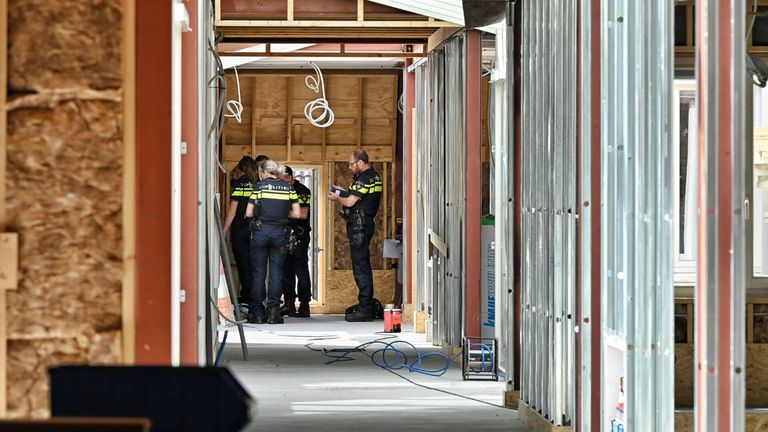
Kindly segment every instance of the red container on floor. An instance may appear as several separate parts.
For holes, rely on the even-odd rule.
[[[401,309],[388,308],[384,310],[384,332],[392,333],[396,333],[401,332],[402,314]]]

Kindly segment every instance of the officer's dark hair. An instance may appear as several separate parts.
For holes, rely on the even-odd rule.
[[[358,149],[353,152],[353,157],[357,160],[363,161],[365,164],[369,164],[369,158],[367,152],[363,150]]]
[[[253,181],[258,178],[258,171],[257,164],[254,159],[249,156],[244,156],[233,169],[231,172],[231,177],[234,179],[238,179],[244,176]]]
[[[286,165],[284,166],[285,174],[290,176],[293,177],[293,170],[288,166]]]
[[[255,158],[255,162],[258,169],[262,169],[261,168],[262,163],[270,159],[269,158],[269,157],[265,155],[261,154],[263,155],[259,155]]]

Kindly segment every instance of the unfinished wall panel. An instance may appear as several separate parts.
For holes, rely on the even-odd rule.
[[[74,0],[61,3],[42,0],[8,0],[9,43],[8,73],[10,93],[35,91],[42,92],[52,89],[108,89],[121,87],[121,12],[122,2],[118,0]]]
[[[346,229],[346,222],[338,215],[339,207],[338,204],[335,209],[333,226],[334,261],[333,270],[351,270],[351,262],[349,246]],[[375,233],[370,245],[371,257],[371,267],[375,270],[384,270],[383,247],[383,241],[388,235],[385,223],[385,207],[387,204],[384,200],[383,194],[379,210],[376,215],[375,220]],[[348,168],[346,163],[336,163],[334,167],[334,184],[347,188],[352,184],[352,173]],[[382,178],[385,188],[391,188],[392,182],[385,179],[384,174],[384,163],[372,162],[371,166]]]
[[[239,71],[242,104],[244,109],[241,124],[233,118],[227,118],[224,130],[223,165],[231,169],[242,156],[264,154],[279,162],[289,162],[294,165],[303,163],[322,166],[321,178],[328,179],[328,169],[333,171],[332,182],[343,187],[350,186],[352,175],[346,164],[350,151],[360,148],[368,152],[372,165],[384,181],[390,201],[395,195],[393,176],[396,171],[392,169],[397,133],[398,76],[394,74],[370,73],[353,74],[348,72],[324,71],[326,97],[335,116],[335,122],[327,128],[314,127],[305,116],[304,109],[307,103],[321,96],[306,85],[307,75],[317,77],[309,70],[262,73],[251,71]],[[330,269],[324,281],[322,306],[313,307],[313,313],[338,313],[357,301],[357,289],[351,276],[347,278],[343,272],[351,270],[345,221],[340,218],[336,206],[330,205],[327,213],[320,222],[326,226],[330,222],[333,229],[327,233],[328,238],[320,239],[331,253],[327,264]],[[382,200],[381,208],[376,217],[376,232],[371,244],[371,260],[375,275],[376,297],[383,301],[391,300],[394,287],[394,276],[389,276],[388,262],[383,259],[383,240],[392,236],[391,210],[385,210],[388,204]],[[227,77],[227,100],[237,99],[237,83],[231,71]]]
[[[123,273],[122,240],[123,161],[121,79],[121,1],[83,0],[64,3],[10,0],[9,5],[9,82],[5,211],[7,230],[19,233],[19,287],[8,292],[6,316],[8,327],[8,415],[41,417],[48,413],[48,366],[63,363],[116,363],[122,360],[121,344],[122,312],[121,300]]]

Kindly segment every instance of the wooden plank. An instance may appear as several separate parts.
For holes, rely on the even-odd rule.
[[[387,118],[366,118],[365,117],[364,122],[366,126],[390,126],[393,122],[391,119]]]
[[[6,200],[5,189],[7,146],[7,112],[6,108],[8,83],[7,78],[8,65],[7,61],[8,29],[8,0],[0,0],[0,231],[5,230],[5,216]],[[6,293],[4,289],[0,289],[0,417],[5,417],[7,406],[7,346]]]
[[[223,152],[222,163],[230,161],[238,162],[243,156],[248,156],[255,157],[256,154],[251,146],[243,145],[233,145],[227,144],[222,146]]]
[[[453,28],[459,30],[463,28],[461,25],[444,21],[372,21],[314,20],[296,20],[292,21],[272,20],[220,20],[215,21],[216,27],[226,28],[237,27],[249,28],[247,27],[266,28],[272,27],[279,28],[289,28],[293,27],[306,28],[341,28],[345,29],[352,28],[383,28],[387,29],[400,28],[412,29],[417,28]]]
[[[322,149],[320,145],[297,145],[292,147],[292,157],[287,159],[288,161],[295,162],[322,162]]]
[[[362,138],[363,110],[364,88],[364,77],[358,77],[358,98],[357,115],[358,123],[356,141],[357,146],[360,147],[362,143]],[[362,0],[358,1],[362,3]]]
[[[357,150],[353,144],[348,146],[324,146],[325,161],[345,162],[352,151]],[[371,162],[391,162],[391,150],[390,146],[368,146],[362,145],[361,148],[367,152]]]
[[[431,52],[438,48],[445,42],[461,31],[460,28],[449,28],[438,28],[428,39],[427,48],[427,52]]]
[[[256,147],[256,155],[263,154],[267,156],[271,159],[277,161],[283,161],[287,159],[287,146],[284,144],[275,145],[277,144],[264,145],[266,144],[261,144]]]
[[[19,255],[18,242],[18,233],[0,233],[0,290],[15,290],[18,286],[18,269],[19,265],[18,260]]]
[[[123,5],[123,164],[122,230],[123,248],[122,308],[122,362],[129,365],[135,363],[136,319],[135,315],[136,305],[136,193],[136,108],[136,31],[135,0],[124,0]],[[5,45],[0,41],[0,47]],[[6,88],[1,83],[0,88]],[[1,125],[0,130],[6,130]]]
[[[287,0],[287,21],[289,22],[293,22],[294,20],[294,0]]]
[[[293,126],[292,119],[292,115],[289,109],[287,109],[291,106],[292,94],[292,87],[291,83],[292,77],[288,76],[290,77],[286,77],[286,105],[287,121],[285,122],[287,141],[287,153],[286,160],[292,160],[292,132]],[[292,4],[288,5],[292,8]]]
[[[363,22],[364,20],[364,1],[366,0],[358,0],[357,3],[357,21],[359,22]]]
[[[222,18],[221,9],[221,0],[215,0],[214,2],[215,12],[214,14],[215,22],[219,22]]]
[[[250,131],[251,133],[251,150],[250,154],[252,157],[256,154],[257,136],[256,137],[257,113],[255,108],[257,105],[257,91],[256,78],[252,78],[249,80],[253,82],[251,101],[251,105],[254,109],[250,110],[252,114]]]
[[[8,0],[0,0],[0,176],[0,204],[0,231],[5,230],[5,200],[6,196],[5,189],[5,182],[7,151],[7,100],[8,78]],[[5,387],[3,386],[0,394],[5,393]],[[5,406],[3,403],[3,410]]]
[[[239,124],[236,122],[227,120],[225,123],[224,133],[223,135],[227,142],[231,144],[254,146],[255,142],[255,137],[253,133],[254,126],[249,125]]]

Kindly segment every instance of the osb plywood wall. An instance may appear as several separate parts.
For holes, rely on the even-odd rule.
[[[358,290],[351,270],[336,270],[329,273],[326,281],[326,302],[321,306],[312,308],[312,313],[333,313],[335,314],[344,313],[347,307],[358,303]],[[384,305],[393,301],[396,278],[396,272],[393,270],[373,270],[374,282],[374,298],[378,299]]]
[[[336,205],[334,210],[333,237],[333,270],[348,270],[352,268],[351,264],[350,251],[346,227],[346,222],[338,213],[340,206]],[[387,204],[382,195],[382,202],[375,218],[375,233],[370,245],[372,269],[381,270],[385,269],[385,261],[383,257],[383,246],[385,238],[391,238],[390,231],[385,214],[393,210],[385,208]],[[334,164],[334,184],[347,188],[352,184],[352,174],[346,162]],[[370,164],[382,178],[390,192],[387,197],[391,196],[391,190],[393,183],[390,178],[385,181],[385,163],[374,163]]]
[[[41,0],[9,0],[9,66],[6,198],[7,230],[19,232],[19,254],[20,276],[18,290],[8,292],[6,314],[8,326],[8,409],[11,416],[44,416],[49,412],[47,366],[65,363],[113,363],[121,361],[121,284],[122,278],[121,211],[122,197],[121,14],[122,2],[118,0],[75,0],[64,2]]]

